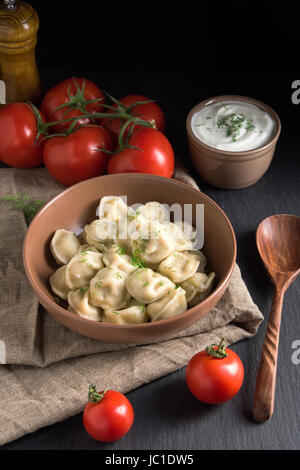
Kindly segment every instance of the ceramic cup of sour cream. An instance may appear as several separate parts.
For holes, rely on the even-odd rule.
[[[265,173],[268,169],[272,160],[281,129],[280,119],[274,110],[264,103],[254,99],[237,95],[223,95],[205,100],[193,107],[187,116],[186,123],[189,150],[195,168],[203,180],[214,186],[225,189],[241,189],[255,184]]]

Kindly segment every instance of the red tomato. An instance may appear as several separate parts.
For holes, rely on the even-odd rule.
[[[31,107],[25,103],[12,103],[5,106],[0,109],[0,160],[7,165],[19,168],[32,168],[42,164],[42,147],[41,140],[42,136],[35,142],[37,136],[38,128],[37,120]],[[40,117],[44,120],[43,116]]]
[[[211,404],[217,404],[225,402],[234,397],[238,392],[243,382],[244,374],[244,367],[238,355],[233,351],[222,346],[223,339],[219,346],[213,346],[194,355],[189,362],[186,369],[186,381],[189,389],[194,396],[200,401]],[[206,351],[211,350],[223,352],[226,356],[219,358],[211,355]]]
[[[149,101],[149,98],[142,95],[133,94],[135,95],[129,95],[122,98],[119,101],[124,104],[126,108],[131,108],[128,110],[130,114],[138,116],[144,120],[151,122],[155,125],[155,128],[163,132],[165,129],[165,118],[164,114],[162,110],[155,102],[151,102],[144,104],[140,104],[133,106],[135,102],[142,101]],[[113,137],[114,142],[117,143],[118,135],[120,131],[122,123],[120,119],[116,119],[110,120],[109,117],[101,119],[101,124],[109,130]],[[126,136],[131,126],[128,126],[124,136]],[[112,107],[117,108],[118,104],[116,102]],[[140,126],[136,126],[137,129]],[[107,112],[110,113],[111,111]]]
[[[126,148],[110,158],[108,165],[108,173],[124,173],[133,172],[148,173],[168,177],[172,176],[174,168],[174,153],[171,144],[163,133],[155,129],[143,127],[134,132],[130,139],[129,144],[137,148],[138,149]]]
[[[54,136],[48,139],[45,144],[43,153],[43,157],[45,165],[50,174],[58,181],[67,186],[72,185],[83,180],[104,174],[107,168],[108,154],[100,149],[112,150],[113,146],[110,134],[103,127],[94,125],[76,129],[69,136]]]
[[[65,119],[79,116],[85,113],[103,112],[103,108],[100,103],[104,103],[104,97],[101,91],[95,83],[83,78],[70,78],[61,82],[49,90],[44,97],[41,105],[41,109],[48,122],[59,121]],[[51,131],[59,132],[68,128],[69,128],[71,121],[67,122],[62,122],[51,127]],[[91,123],[90,118],[86,118],[78,120],[78,125]],[[69,103],[70,107],[63,107],[60,109],[56,109],[60,106]],[[85,100],[100,100],[93,103],[86,103]],[[72,98],[68,97],[68,93]]]
[[[90,436],[99,441],[104,442],[113,442],[123,437],[131,428],[134,420],[134,412],[131,404],[125,396],[119,392],[111,390],[105,392],[95,393],[99,397],[99,401],[89,401],[86,405],[83,414],[83,425]]]

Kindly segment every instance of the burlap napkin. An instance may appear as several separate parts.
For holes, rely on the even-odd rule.
[[[218,305],[197,323],[165,341],[141,345],[119,345],[103,343],[79,335],[64,327],[51,317],[39,304],[33,293],[25,275],[22,259],[22,246],[27,227],[24,216],[21,211],[12,210],[6,202],[0,201],[0,277],[1,289],[0,312],[0,397],[0,445],[37,429],[64,419],[81,411],[86,401],[88,384],[94,383],[102,388],[111,387],[124,393],[184,366],[192,355],[209,344],[218,342],[223,336],[229,344],[254,335],[263,319],[262,315],[252,300],[242,279],[239,267],[235,267],[229,287]],[[31,170],[0,169],[0,196],[15,194],[27,194],[46,201],[65,188],[53,180],[43,168]],[[177,168],[174,176],[197,188],[195,181],[181,168]]]

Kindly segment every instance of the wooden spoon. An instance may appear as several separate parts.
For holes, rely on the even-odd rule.
[[[256,241],[259,252],[265,267],[275,287],[275,293],[270,313],[257,376],[254,400],[253,415],[255,420],[259,422],[265,421],[272,416],[274,408],[276,376],[278,350],[282,305],[285,291],[300,273],[300,217],[282,214],[283,215],[274,215],[263,220],[258,227],[256,234]]]

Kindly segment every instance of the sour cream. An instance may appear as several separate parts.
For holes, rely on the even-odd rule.
[[[208,145],[217,149],[228,151],[245,151],[255,149],[263,146],[271,140],[275,131],[275,123],[270,114],[255,105],[251,103],[239,101],[225,101],[206,106],[193,115],[191,123],[192,129],[195,135],[199,140]]]

